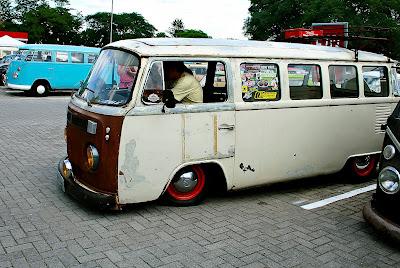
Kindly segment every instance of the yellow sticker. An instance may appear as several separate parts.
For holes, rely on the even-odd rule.
[[[277,92],[258,91],[254,93],[254,99],[259,100],[275,100],[277,97]]]
[[[247,93],[248,91],[248,86],[242,86],[242,93]]]

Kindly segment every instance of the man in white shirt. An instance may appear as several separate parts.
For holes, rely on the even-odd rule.
[[[202,103],[203,101],[203,91],[201,86],[199,82],[195,78],[189,69],[181,62],[175,61],[177,62],[164,62],[164,71],[167,82],[167,86],[171,89],[176,100],[185,104]]]

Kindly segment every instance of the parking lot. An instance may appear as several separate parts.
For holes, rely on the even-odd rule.
[[[61,192],[55,180],[58,160],[66,154],[66,146],[63,137],[63,131],[66,121],[66,108],[70,94],[53,95],[43,98],[28,97],[21,93],[12,93],[0,87],[0,267],[99,267],[307,267],[391,267],[400,266],[400,253],[397,246],[378,234],[365,223],[361,212],[362,208],[370,199],[372,191],[308,210],[302,206],[372,185],[374,180],[362,183],[350,183],[344,175],[321,177],[274,185],[233,193],[212,194],[202,205],[194,207],[170,207],[157,202],[135,205],[121,212],[99,212],[89,209],[73,200]]]

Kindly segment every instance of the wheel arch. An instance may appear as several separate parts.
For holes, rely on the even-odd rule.
[[[187,162],[183,163],[175,168],[170,174],[167,182],[164,186],[163,190],[160,196],[161,197],[165,192],[174,177],[178,172],[184,168],[195,165],[201,166],[204,170],[206,174],[207,179],[211,173],[215,172],[216,176],[214,181],[210,181],[211,185],[218,187],[222,190],[227,191],[230,184],[228,180],[227,173],[223,165],[219,161],[215,160],[206,160],[204,161],[197,161]]]
[[[42,78],[40,79],[36,79],[32,84],[31,89],[34,89],[35,86],[42,83],[47,85],[48,86],[48,90],[52,90],[52,88],[50,82],[46,79],[42,79]]]

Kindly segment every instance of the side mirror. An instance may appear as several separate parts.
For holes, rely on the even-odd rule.
[[[162,101],[167,108],[175,108],[177,102],[174,97],[173,92],[170,90],[164,90],[162,98]]]

